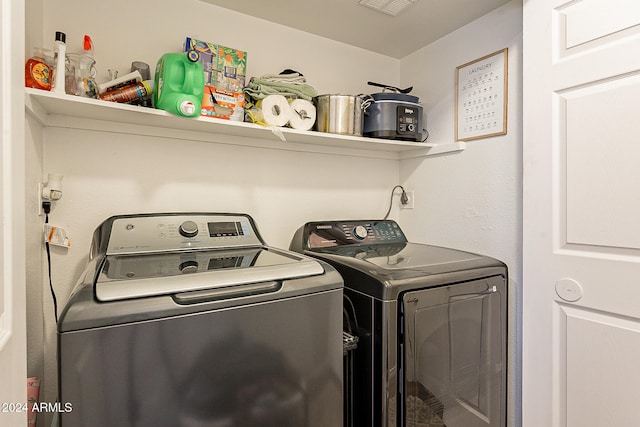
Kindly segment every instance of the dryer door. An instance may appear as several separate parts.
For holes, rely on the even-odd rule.
[[[506,422],[506,283],[503,277],[497,276],[443,287],[407,292],[402,297],[402,320],[404,339],[400,349],[404,363],[405,378],[400,410],[405,416],[403,426],[442,427],[504,427]]]

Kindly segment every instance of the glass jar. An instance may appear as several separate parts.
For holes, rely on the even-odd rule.
[[[95,66],[96,62],[92,56],[86,54],[72,53],[66,53],[66,68],[65,72],[66,78],[66,93],[69,94],[91,98],[97,98],[97,86],[95,78],[97,72]]]

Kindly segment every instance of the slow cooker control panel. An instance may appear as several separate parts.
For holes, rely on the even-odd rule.
[[[417,108],[409,106],[397,106],[397,130],[399,134],[409,134],[414,135],[418,132],[420,132],[419,125],[419,115],[420,113]]]
[[[305,246],[309,248],[316,248],[342,246],[358,244],[377,244],[400,243],[407,242],[407,239],[397,223],[391,220],[375,220],[371,221],[342,221],[320,222],[308,223],[305,228]]]

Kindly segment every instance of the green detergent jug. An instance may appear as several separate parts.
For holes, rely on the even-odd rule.
[[[204,73],[202,65],[198,60],[199,56],[196,51],[192,50],[185,53],[167,53],[162,56],[157,63],[154,81],[155,85],[154,99],[155,107],[185,117],[195,117],[200,115],[201,108],[204,91]]]

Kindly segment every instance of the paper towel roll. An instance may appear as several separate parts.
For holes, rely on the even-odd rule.
[[[309,130],[314,126],[316,119],[316,107],[310,102],[303,99],[295,99],[290,103],[291,115],[289,122],[290,126],[294,129],[301,130]]]
[[[261,109],[264,120],[268,125],[275,126],[285,126],[289,121],[291,117],[291,109],[287,100],[283,95],[269,95],[260,101],[259,109]]]

